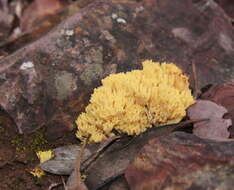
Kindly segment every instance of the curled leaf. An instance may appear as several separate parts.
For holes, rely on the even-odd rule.
[[[231,82],[223,84],[220,84],[214,85],[207,90],[201,97],[203,99],[212,101],[224,107],[228,110],[228,115],[225,115],[225,118],[229,118],[233,120],[231,121],[234,122],[234,81]],[[233,126],[229,128],[229,132],[232,134],[230,135],[233,139],[234,135],[234,126]]]
[[[53,150],[55,157],[39,165],[42,169],[50,173],[56,174],[59,175],[70,175],[73,169],[74,169],[74,165],[76,160],[77,155],[80,149],[80,146],[76,145],[67,145],[69,146],[65,146],[57,148]],[[84,160],[88,158],[92,154],[90,149],[86,148],[84,152],[84,156],[83,158]]]
[[[228,130],[229,126],[231,126],[233,122],[229,119],[223,119],[224,114],[228,113],[227,112],[226,108],[215,103],[207,100],[197,100],[195,104],[190,107],[187,111],[188,115],[191,119],[197,119],[206,118],[210,119],[208,121],[204,121],[194,124],[194,126],[193,133],[198,136],[202,138],[205,138],[217,140],[224,140],[228,138],[229,138],[230,134]]]

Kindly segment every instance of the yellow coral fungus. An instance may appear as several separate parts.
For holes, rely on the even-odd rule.
[[[36,153],[38,158],[40,161],[40,163],[42,163],[54,157],[54,155],[52,151],[50,150],[46,151],[39,151]],[[30,171],[30,172],[32,175],[38,178],[41,178],[44,174],[45,176],[45,172],[43,171],[44,170],[38,167],[35,168]]]
[[[138,135],[154,125],[159,126],[177,123],[185,116],[187,107],[194,103],[194,100],[189,89],[188,79],[176,65],[172,63],[160,63],[147,60],[143,62],[143,70],[135,70],[125,73],[112,74],[102,80],[102,86],[95,88],[90,100],[90,104],[86,107],[85,112],[80,114],[76,122],[78,129],[76,136],[82,140],[86,137],[89,137],[89,142],[99,142],[111,136],[115,135],[113,131],[116,131],[130,135]]]
[[[40,162],[41,163],[42,163],[54,157],[54,155],[52,151],[50,150],[46,151],[39,151],[36,153],[38,158],[39,158]]]
[[[32,169],[30,172],[34,177],[41,178],[44,174],[45,176],[45,173],[42,169],[37,167],[37,168]]]

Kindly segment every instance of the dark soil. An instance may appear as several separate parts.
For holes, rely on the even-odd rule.
[[[58,184],[56,187],[51,189],[61,190],[64,189],[62,181],[62,177],[46,173],[46,175],[40,178],[37,178],[30,174],[30,170],[37,166],[40,163],[36,155],[36,151],[41,150],[46,150],[65,145],[71,144],[78,143],[74,135],[74,132],[70,132],[64,135],[65,136],[52,142],[48,142],[44,135],[44,130],[43,128],[35,132],[30,134],[20,135],[17,132],[16,127],[12,121],[7,115],[7,114],[0,111],[0,176],[1,180],[0,187],[1,190],[41,190],[50,189],[54,185]],[[66,180],[67,176],[63,176],[64,180]]]

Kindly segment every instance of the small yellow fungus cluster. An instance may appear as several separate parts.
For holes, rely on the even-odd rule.
[[[36,168],[33,169],[29,172],[35,177],[40,178],[45,175],[44,169],[43,171],[41,168],[36,167]]]
[[[36,153],[38,158],[39,158],[40,162],[41,163],[42,163],[54,157],[54,155],[52,151],[50,150],[46,151],[39,151]]]
[[[112,74],[102,80],[102,86],[95,88],[90,100],[90,104],[85,108],[86,113],[81,113],[76,121],[78,128],[76,136],[82,141],[85,137],[89,137],[89,142],[99,142],[111,136],[115,136],[115,132],[125,133],[129,135],[138,135],[154,125],[159,126],[177,123],[186,115],[185,109],[195,102],[189,89],[188,79],[176,65],[171,63],[160,63],[147,60],[143,62],[143,70],[135,70],[125,73]]]
[[[52,151],[50,150],[46,151],[39,151],[36,153],[38,158],[40,161],[40,163],[42,163],[54,157],[54,155]],[[35,177],[40,178],[44,175],[45,175],[45,173],[41,168],[37,167],[33,169],[29,172]]]

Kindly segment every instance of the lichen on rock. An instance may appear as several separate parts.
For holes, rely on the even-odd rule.
[[[92,81],[93,81],[101,77],[104,71],[103,68],[104,67],[100,64],[89,64],[87,67],[80,76],[80,79],[87,85],[91,85]]]
[[[77,88],[76,83],[76,79],[73,74],[66,71],[63,71],[59,73],[58,72],[55,78],[55,85],[57,92],[57,99],[60,100],[64,100],[71,95],[72,92]]]

